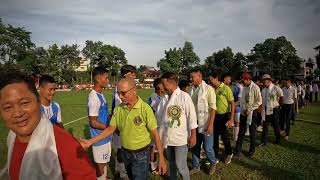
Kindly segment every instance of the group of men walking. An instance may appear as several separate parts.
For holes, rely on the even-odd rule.
[[[250,146],[249,151],[245,153],[250,158],[254,155],[256,147],[256,131],[259,124],[263,126],[260,147],[267,145],[269,123],[273,127],[275,136],[274,143],[279,144],[283,135],[285,141],[289,139],[291,125],[299,107],[305,105],[308,88],[301,83],[294,87],[290,79],[285,79],[282,89],[274,83],[272,77],[268,74],[262,75],[260,87],[252,81],[252,76],[248,73],[241,74],[241,80],[232,85],[230,74],[221,75],[216,72],[211,72],[208,77],[204,77],[200,70],[195,69],[190,74],[190,88],[188,81],[179,81],[178,75],[172,72],[165,73],[153,82],[155,90],[148,102],[144,102],[138,95],[135,81],[136,75],[136,68],[130,65],[126,65],[121,68],[122,79],[117,83],[113,96],[112,108],[109,113],[107,101],[102,92],[109,82],[108,70],[97,66],[93,71],[94,86],[87,99],[87,108],[91,140],[80,139],[80,144],[85,149],[92,146],[93,157],[96,167],[95,172],[83,150],[77,149],[80,145],[67,135],[62,130],[61,110],[59,104],[53,101],[55,89],[55,82],[53,78],[45,75],[40,78],[40,97],[29,82],[23,78],[9,78],[0,85],[0,93],[1,113],[8,128],[12,130],[12,135],[8,137],[9,147],[8,160],[15,163],[8,164],[7,173],[11,179],[30,176],[30,172],[20,171],[20,167],[26,167],[25,162],[32,164],[38,155],[30,155],[29,161],[22,159],[27,147],[32,133],[35,132],[38,136],[32,135],[31,142],[39,141],[40,136],[50,137],[47,141],[51,142],[55,139],[51,146],[55,160],[54,166],[58,169],[56,179],[63,179],[79,177],[83,179],[91,179],[96,176],[98,180],[107,178],[107,164],[110,160],[112,147],[116,148],[115,161],[115,171],[124,179],[148,179],[150,168],[153,173],[163,175],[167,174],[168,179],[177,179],[179,173],[184,180],[189,180],[190,176],[200,172],[201,151],[205,151],[208,167],[208,175],[214,175],[218,162],[222,161],[226,164],[230,164],[234,156],[240,156],[245,135],[248,128],[250,139]],[[27,135],[23,133],[29,111],[23,109],[26,105],[16,99],[18,94],[23,92],[16,92],[12,85],[21,86],[32,93],[24,99],[33,99],[25,103],[35,103],[33,114],[29,115],[34,119],[34,123]],[[78,160],[61,151],[62,146],[61,137],[68,139],[69,153],[83,154]],[[190,172],[187,163],[189,149],[192,154],[192,166]],[[72,159],[82,171],[74,172],[70,163]],[[222,155],[219,151],[219,141],[220,137],[224,145],[224,151]],[[317,97],[318,86],[313,86],[313,94]],[[49,132],[35,131],[40,128],[48,128]],[[49,160],[41,154],[41,163]],[[37,170],[35,168],[31,177],[36,177]],[[40,171],[41,178],[46,176],[46,172]],[[236,141],[233,148],[231,136]],[[41,104],[39,110],[36,105],[37,101]],[[36,146],[45,149],[45,144]],[[21,147],[25,150],[21,152],[17,147]],[[16,118],[12,118],[10,112],[14,114]],[[26,112],[27,116],[19,112]],[[232,129],[233,136],[229,133]],[[14,141],[17,134],[18,140]],[[20,109],[15,107],[19,105]]]
[[[119,156],[122,156],[126,171],[126,175],[131,179],[147,176],[149,166],[144,169],[134,164],[138,161],[125,157],[131,157],[125,152],[138,153],[143,153],[147,163],[151,160],[152,172],[163,174],[166,170],[165,159],[169,162],[168,179],[176,179],[179,173],[183,179],[190,179],[190,175],[200,172],[201,150],[205,152],[208,163],[208,175],[215,174],[217,163],[223,160],[225,164],[229,164],[234,156],[240,156],[246,132],[249,128],[250,144],[249,152],[245,153],[248,157],[253,157],[256,147],[256,129],[261,123],[263,127],[260,148],[268,143],[268,130],[269,124],[273,125],[275,136],[274,144],[279,144],[282,134],[287,141],[289,137],[291,121],[295,105],[297,101],[297,90],[293,87],[290,79],[286,79],[282,89],[277,85],[273,84],[273,80],[269,74],[263,75],[261,79],[263,85],[262,89],[252,81],[252,76],[248,73],[242,74],[241,79],[237,84],[231,87],[231,75],[222,76],[215,72],[210,73],[207,84],[200,70],[195,70],[190,73],[191,87],[185,87],[189,85],[179,80],[178,75],[172,72],[165,73],[154,82],[155,92],[150,98],[148,102],[151,108],[140,109],[145,115],[128,116],[134,109],[129,109],[129,104],[125,104],[128,95],[132,91],[132,97],[137,97],[134,80],[136,71],[131,65],[122,67],[130,70],[123,74],[124,79],[120,80],[115,91],[115,96],[119,97],[122,103],[113,110],[110,126],[100,134],[89,140],[82,140],[81,144],[86,148],[117,131],[119,131],[121,141],[128,142],[139,142],[133,138],[144,139],[151,136],[155,138],[153,142],[143,143],[143,147],[128,146],[122,142]],[[187,163],[188,149],[192,154],[192,166],[190,172]],[[229,131],[234,127],[235,148],[231,144],[231,137]],[[123,82],[130,84],[130,88],[123,92],[119,90]],[[222,156],[219,151],[219,140],[220,136],[225,150]],[[123,111],[121,116],[116,112],[123,108],[127,108],[127,111]],[[140,125],[144,125],[145,133],[135,126]],[[140,97],[130,106],[138,108],[134,103],[140,102]],[[157,169],[157,156],[159,160],[159,169]],[[139,171],[131,168],[139,167]],[[134,126],[127,124],[132,121]],[[131,78],[125,76],[131,74]]]

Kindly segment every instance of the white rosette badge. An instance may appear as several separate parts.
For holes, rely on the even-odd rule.
[[[178,105],[174,105],[169,107],[168,106],[167,114],[170,119],[171,119],[170,122],[170,128],[175,128],[179,127],[181,123],[180,120],[181,115],[182,111],[182,110]]]

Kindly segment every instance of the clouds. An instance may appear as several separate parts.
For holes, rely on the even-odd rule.
[[[300,56],[305,58],[314,56],[313,48],[320,43],[320,34],[316,33],[320,26],[319,20],[320,14],[320,3],[316,0],[216,0],[189,0],[181,1],[173,0],[113,1],[73,1],[5,0],[1,0],[0,15],[5,23],[9,23],[18,26],[23,26],[32,32],[32,39],[37,45],[46,46],[53,43],[77,43],[83,45],[85,40],[98,40],[117,45],[126,51],[129,63],[154,65],[163,55],[164,50],[174,46],[182,46],[185,39],[193,42],[196,51],[202,59],[220,49],[229,46],[235,50],[247,53],[256,44],[267,38],[283,35],[293,42]]]

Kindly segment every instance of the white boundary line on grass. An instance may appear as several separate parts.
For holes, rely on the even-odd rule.
[[[64,124],[64,126],[66,126],[73,123],[88,117],[89,116],[85,116],[77,119]]]

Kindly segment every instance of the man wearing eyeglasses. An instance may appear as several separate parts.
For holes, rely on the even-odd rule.
[[[152,137],[157,147],[159,154],[159,174],[165,174],[167,169],[163,154],[163,150],[157,128],[157,123],[153,111],[150,106],[141,99],[137,94],[135,83],[133,79],[125,78],[119,81],[117,86],[118,90],[117,92],[122,102],[120,105],[115,108],[110,124],[102,133],[89,140],[81,140],[81,145],[85,148],[89,147],[100,140],[110,136],[117,130],[119,131],[122,145],[122,153],[126,169],[129,179],[140,180],[148,179],[150,158],[150,149],[151,137]]]
[[[112,148],[116,148],[115,165],[115,172],[118,172],[120,176],[120,178],[125,179],[127,179],[127,172],[126,172],[124,163],[122,157],[121,152],[122,150],[121,141],[120,137],[118,133],[114,133],[113,136]],[[122,66],[120,71],[121,73],[121,77],[124,78],[128,78],[134,80],[136,77],[136,67],[131,65],[125,65],[123,66]],[[122,101],[119,95],[118,96],[118,92],[117,85],[114,90],[112,101],[112,111],[111,111],[113,114],[115,107],[116,107],[122,103]]]

